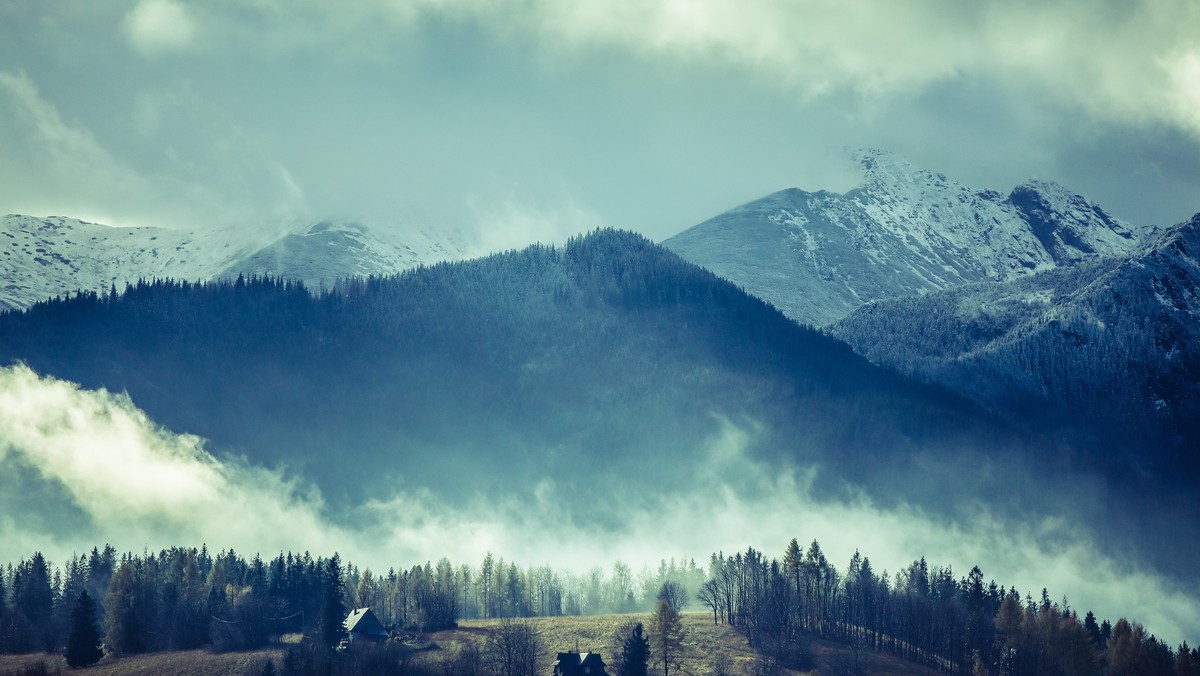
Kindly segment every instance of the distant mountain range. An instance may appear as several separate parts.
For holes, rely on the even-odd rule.
[[[774,304],[796,321],[821,326],[876,363],[954,390],[1014,424],[1077,448],[1111,476],[1178,480],[1185,492],[1200,466],[1200,257],[1198,218],[1167,229],[1133,226],[1116,219],[1085,198],[1047,181],[1026,181],[1008,194],[970,189],[885,151],[862,151],[858,157],[866,175],[862,186],[843,194],[786,190],[731,210],[666,240],[664,245]]]
[[[1028,181],[1005,195],[990,190],[973,190],[885,151],[869,150],[857,155],[865,174],[863,185],[844,194],[787,189],[728,211],[662,242],[686,259],[711,270],[777,306],[794,321],[817,326],[828,325],[873,300],[920,295],[981,281],[1004,281],[1098,257],[1124,254],[1135,250],[1150,231],[1118,221],[1096,205],[1050,181]]]
[[[467,247],[416,232],[403,241],[389,232],[345,222],[306,223],[257,240],[231,229],[189,233],[153,228],[114,228],[65,219],[5,218],[0,236],[4,304],[29,311],[0,314],[0,364],[24,361],[35,369],[90,387],[125,392],[160,425],[212,439],[213,447],[264,464],[284,463],[317,482],[335,505],[390,482],[435,491],[451,500],[480,493],[541,489],[575,523],[604,528],[615,512],[571,497],[589,485],[605,485],[611,500],[642,502],[671,497],[680,473],[712,461],[705,453],[727,428],[744,431],[745,461],[784,471],[812,468],[818,490],[844,497],[864,493],[880,504],[906,502],[949,514],[976,500],[1001,511],[1070,509],[1069,496],[1052,494],[1059,482],[1104,485],[1114,512],[1092,516],[1136,539],[1143,528],[1133,514],[1198,513],[1194,480],[1200,461],[1200,219],[1163,230],[1126,224],[1057,184],[1030,180],[1007,194],[969,189],[884,152],[862,153],[864,185],[843,195],[787,190],[744,205],[656,245],[631,233],[600,231],[558,248],[543,246],[458,263]],[[46,303],[76,288],[100,292]],[[1179,547],[1162,545],[1160,561],[1174,561]],[[136,280],[223,280],[205,285]],[[315,295],[280,279],[302,279]],[[1200,543],[1194,519],[1183,529]]]
[[[193,231],[156,227],[114,227],[63,217],[34,217],[8,214],[0,222],[0,309],[24,308],[47,298],[79,290],[99,291],[143,279],[207,280],[244,274],[282,276],[302,281],[314,289],[350,275],[392,274],[422,264],[465,257],[465,243],[420,229],[373,228],[359,223],[327,220],[315,223],[296,223],[280,228],[222,227]]]

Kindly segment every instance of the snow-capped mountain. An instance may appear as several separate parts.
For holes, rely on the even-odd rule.
[[[313,289],[330,284],[342,277],[390,274],[433,262],[463,259],[468,248],[466,242],[460,237],[437,235],[425,230],[410,230],[402,237],[394,234],[395,230],[372,228],[357,222],[324,220],[297,231],[286,234],[221,271],[220,276],[235,276],[239,273],[287,277],[300,280]]]
[[[1094,447],[1117,447],[1121,458],[1137,447],[1146,451],[1144,460],[1165,467],[1200,469],[1195,449],[1200,447],[1200,214],[1174,227],[1133,255],[1100,259],[1007,282],[972,285],[939,293],[868,304],[828,329],[874,361],[947,386],[1007,416],[1049,429],[1060,428],[1069,440]]]
[[[222,227],[192,232],[158,227],[113,227],[70,218],[9,215],[0,220],[0,309],[24,308],[46,298],[82,290],[100,291],[144,278],[207,279],[240,274],[266,274],[302,280],[313,289],[348,275],[390,274],[425,263],[463,258],[467,249],[462,239],[445,238],[422,230],[407,228],[404,235],[394,234],[399,228],[370,228],[359,223],[331,221],[297,223],[280,229]]]
[[[1030,180],[1008,194],[971,189],[885,151],[869,150],[857,154],[865,175],[863,185],[844,194],[787,189],[731,210],[666,240],[664,244],[690,261],[710,269],[774,304],[794,320],[815,325],[828,325],[869,301],[928,293],[980,281],[1001,281],[1095,257],[1128,253],[1140,243],[1145,233],[1108,215],[1100,207],[1054,183]]]

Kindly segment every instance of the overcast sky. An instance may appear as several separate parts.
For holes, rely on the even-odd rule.
[[[602,225],[634,229],[659,240],[750,199],[787,187],[844,191],[858,182],[845,150],[865,146],[889,149],[971,186],[1006,190],[1030,176],[1058,180],[1133,223],[1173,224],[1200,210],[1200,4],[1192,0],[1004,2],[820,0],[363,0],[343,4],[317,0],[147,0],[124,2],[9,0],[0,4],[0,212],[67,215],[118,225],[256,224],[324,217],[488,229],[492,240],[515,246],[534,239],[553,240]]]

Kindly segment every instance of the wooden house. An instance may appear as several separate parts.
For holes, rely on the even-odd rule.
[[[607,676],[606,666],[599,653],[591,652],[560,652],[554,666],[553,676]]]
[[[355,608],[348,616],[344,622],[344,628],[348,634],[348,638],[351,643],[360,641],[375,642],[382,642],[388,640],[389,632],[384,628],[370,608]]]

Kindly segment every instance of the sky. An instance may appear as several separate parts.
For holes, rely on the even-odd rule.
[[[885,148],[968,185],[1005,191],[1030,177],[1057,180],[1133,224],[1174,224],[1200,210],[1200,5],[1190,0],[922,1],[899,3],[862,0],[359,0],[339,4],[316,0],[144,0],[121,2],[9,0],[0,4],[0,213],[70,216],[114,225],[278,227],[279,223],[330,217],[358,219],[385,227],[475,231],[497,249],[562,238],[603,226],[621,227],[661,240],[721,212],[785,187],[846,191],[860,180],[849,151],[863,147]]]

